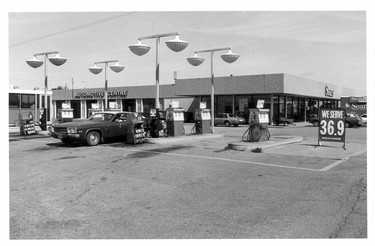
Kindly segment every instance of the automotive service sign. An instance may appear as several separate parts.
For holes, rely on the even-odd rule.
[[[319,114],[319,119],[320,123],[319,128],[319,135],[318,137],[319,141],[325,141],[344,142],[345,145],[345,118],[346,113],[345,109],[337,108],[339,109],[320,109]]]

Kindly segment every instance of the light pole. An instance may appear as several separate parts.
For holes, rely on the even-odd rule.
[[[130,45],[129,48],[133,53],[139,56],[141,56],[145,54],[150,50],[150,46],[142,44],[140,40],[151,39],[156,39],[156,91],[155,106],[157,110],[160,108],[159,97],[159,58],[158,49],[159,51],[160,38],[164,37],[175,36],[176,36],[174,40],[166,41],[166,45],[172,50],[176,52],[179,52],[183,50],[188,46],[188,42],[180,40],[179,38],[179,34],[176,32],[172,33],[170,33],[151,35],[152,36],[139,37],[138,39],[138,43],[133,45]]]
[[[212,133],[214,133],[214,112],[215,114],[214,107],[214,82],[213,61],[213,55],[215,51],[223,51],[227,50],[229,52],[220,56],[224,61],[228,63],[232,63],[236,61],[239,57],[239,55],[232,52],[230,47],[225,48],[210,49],[197,51],[193,52],[195,53],[193,57],[191,57],[187,58],[187,60],[191,65],[196,66],[197,66],[203,63],[204,59],[203,57],[200,57],[196,54],[200,53],[204,53],[209,52],[211,55],[211,107],[211,112],[212,110],[211,119],[211,125]]]
[[[60,56],[58,52],[59,51],[52,51],[50,52],[46,52],[38,53],[34,54],[32,59],[26,61],[26,63],[30,66],[34,68],[38,68],[44,64],[44,72],[45,84],[44,88],[45,92],[44,104],[45,103],[44,108],[45,124],[45,128],[41,126],[42,130],[46,130],[47,129],[47,125],[48,119],[47,120],[48,104],[48,98],[47,100],[48,94],[48,85],[47,64],[47,58],[53,64],[57,66],[60,66],[64,64],[67,60],[67,59]],[[44,62],[36,58],[38,56],[44,56]],[[47,56],[54,54],[55,54],[55,56],[50,58]]]
[[[113,65],[110,65],[111,70],[112,70],[117,73],[121,72],[125,67],[125,66],[119,64],[118,60],[107,60],[109,61],[105,61],[95,62],[94,66],[89,68],[89,71],[94,74],[98,74],[104,69],[102,68],[97,66],[97,64],[105,64],[105,93],[104,98],[105,96],[105,102],[104,109],[105,111],[108,107],[108,89],[107,72],[107,68],[109,63],[112,63],[117,62]]]

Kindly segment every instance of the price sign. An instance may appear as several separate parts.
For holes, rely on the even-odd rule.
[[[340,109],[320,109],[319,114],[319,119],[320,123],[319,128],[319,141],[327,141],[340,142],[344,142],[344,146],[345,144],[345,116],[346,112],[345,109],[344,109],[338,108]]]

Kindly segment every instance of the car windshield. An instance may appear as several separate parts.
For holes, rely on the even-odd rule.
[[[234,114],[228,114],[230,118],[231,117],[239,117]]]
[[[114,116],[114,114],[112,113],[95,113],[95,114],[88,118],[88,120],[103,121],[111,121]]]

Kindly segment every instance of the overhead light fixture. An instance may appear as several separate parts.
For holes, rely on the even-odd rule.
[[[64,64],[67,60],[67,59],[62,57],[57,53],[55,56],[55,57],[48,58],[51,63],[57,66],[60,66]]]
[[[239,57],[239,55],[235,53],[232,53],[231,49],[230,51],[229,49],[228,53],[221,55],[221,57],[224,61],[228,63],[232,63],[236,61]]]
[[[193,55],[195,56],[187,58],[187,60],[191,65],[196,66],[197,66],[203,63],[204,62],[204,58],[202,57],[200,57],[196,54]]]
[[[94,74],[98,74],[104,69],[100,67],[99,67],[95,64],[94,66],[89,68],[89,71]]]
[[[113,65],[108,66],[115,72],[118,73],[122,71],[125,67],[125,66],[119,64],[119,62],[117,62]]]
[[[141,43],[141,40],[138,40],[138,43],[133,45],[130,45],[129,48],[133,53],[139,56],[141,56],[147,53],[148,53],[148,51],[152,48],[149,46]]]
[[[175,39],[168,41],[166,41],[166,45],[172,50],[176,52],[179,52],[183,50],[188,46],[188,42],[184,41],[179,39],[179,35],[176,35]]]
[[[26,61],[26,63],[30,66],[34,68],[37,68],[43,65],[44,62],[36,58],[36,56],[33,57],[33,58]]]

